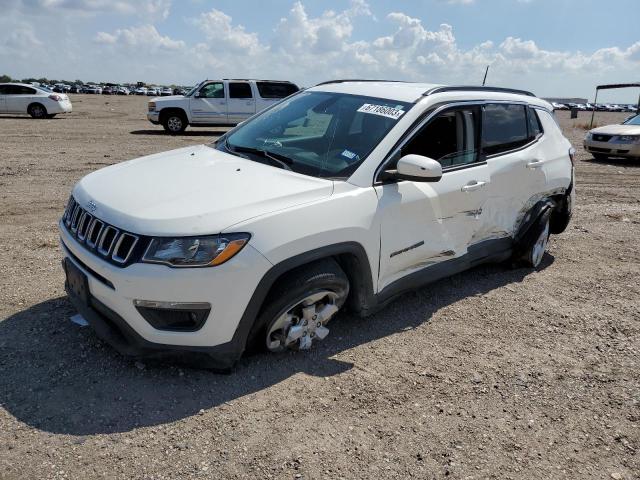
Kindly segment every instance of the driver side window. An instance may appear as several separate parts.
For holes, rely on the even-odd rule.
[[[434,118],[402,148],[401,156],[412,154],[416,154],[428,157],[437,161],[442,165],[443,169],[457,167],[474,163],[479,161],[479,108],[475,106],[454,108],[441,113]]]
[[[210,83],[206,85],[200,89],[199,94],[200,98],[224,98],[224,85],[220,81],[216,83]]]

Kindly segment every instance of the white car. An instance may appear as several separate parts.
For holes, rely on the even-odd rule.
[[[171,88],[167,87],[166,87],[162,89],[160,93],[163,96],[169,96],[173,95],[173,91]]]
[[[176,95],[163,98],[155,98],[149,101],[147,119],[154,124],[162,124],[168,133],[175,134],[183,132],[188,125],[197,126],[224,126],[235,125],[245,120],[260,111],[271,106],[299,90],[297,86],[290,82],[267,80],[205,80],[191,90],[185,95]]]
[[[588,132],[584,140],[584,146],[585,150],[591,153],[596,160],[605,160],[611,157],[615,157],[635,159],[640,159],[640,114],[629,117],[621,124],[608,125],[596,128]]]
[[[55,93],[45,87],[35,87],[31,85],[18,83],[0,83],[0,114],[28,114],[34,118],[53,118],[56,114],[68,113],[72,111],[72,105],[67,94]]]
[[[451,87],[401,82],[333,81],[297,93],[226,133],[215,144],[191,146],[110,166],[87,175],[77,183],[59,225],[68,295],[98,334],[124,354],[135,356],[193,352],[206,367],[230,368],[248,347],[278,352],[288,349],[306,349],[329,333],[327,323],[343,306],[363,316],[374,312],[402,293],[486,262],[515,261],[535,268],[541,264],[550,234],[562,233],[570,221],[574,194],[573,149],[554,120],[550,104],[524,91],[483,87]]]
[[[147,88],[145,87],[137,87],[134,93],[137,95],[147,95]]]

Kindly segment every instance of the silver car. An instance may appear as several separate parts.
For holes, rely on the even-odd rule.
[[[586,136],[584,142],[584,148],[597,159],[605,159],[609,157],[640,158],[640,114],[629,118],[621,124],[617,125],[609,125],[593,129]]]

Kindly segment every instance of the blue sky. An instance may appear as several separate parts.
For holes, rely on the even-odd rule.
[[[640,0],[531,0],[424,0],[387,2],[378,0],[274,0],[258,2],[235,0],[0,0],[0,72],[18,77],[37,76],[103,81],[192,84],[204,78],[227,77],[284,78],[305,86],[336,77],[384,78],[443,83],[479,83],[486,65],[492,65],[488,83],[530,89],[541,96],[592,96],[595,84],[640,80]],[[635,91],[607,93],[605,101],[636,101]]]

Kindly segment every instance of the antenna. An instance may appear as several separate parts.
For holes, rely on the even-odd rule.
[[[482,86],[485,86],[488,73],[490,65],[487,65],[484,77],[482,84]]]

